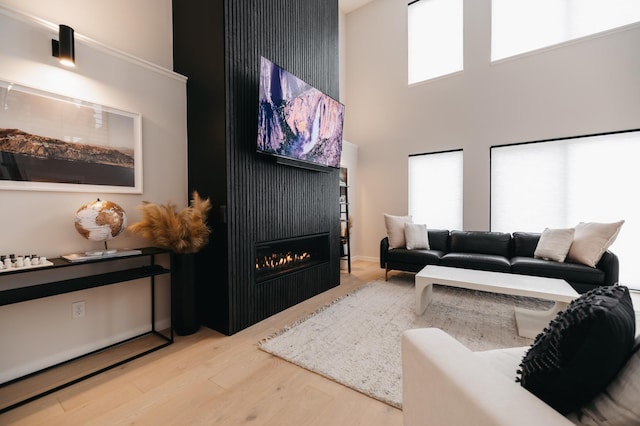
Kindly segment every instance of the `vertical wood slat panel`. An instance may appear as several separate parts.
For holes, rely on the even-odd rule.
[[[323,2],[312,0],[227,0],[225,21],[227,42],[225,66],[229,115],[227,130],[228,153],[229,259],[229,282],[231,305],[229,333],[235,332],[339,283],[338,232],[338,172],[321,173],[270,163],[255,154],[257,122],[257,108],[260,56],[265,56],[320,90],[335,98],[338,92],[338,16],[337,1]],[[260,286],[254,283],[253,270],[255,242],[307,235],[326,231],[330,234],[331,258],[329,265],[293,274]]]

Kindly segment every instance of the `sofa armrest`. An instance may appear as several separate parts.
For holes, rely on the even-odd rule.
[[[388,237],[384,237],[381,241],[380,246],[380,267],[382,268],[386,268],[386,259],[387,253],[389,249],[389,244]]]
[[[605,280],[603,285],[608,286],[614,285],[618,283],[619,279],[619,260],[617,256],[610,251],[606,251],[602,256],[596,267],[601,270],[605,272]]]
[[[402,340],[403,412],[405,426],[422,425],[438,425],[442,426],[471,424],[481,426],[572,425],[570,421],[515,382],[515,371],[513,380],[508,379],[485,360],[479,357],[455,339],[440,329],[431,328],[409,330],[403,333]]]

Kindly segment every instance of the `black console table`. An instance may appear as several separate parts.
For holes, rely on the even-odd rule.
[[[61,258],[50,259],[53,265],[40,268],[18,269],[3,272],[0,276],[0,306],[7,305],[92,288],[145,278],[150,278],[151,310],[150,314],[151,330],[149,331],[61,363],[0,384],[0,413],[4,412],[81,381],[172,344],[175,339],[171,325],[165,330],[156,330],[155,299],[155,277],[159,275],[170,274],[170,270],[157,263],[156,255],[168,255],[170,251],[154,248],[141,248],[140,253],[121,257],[106,257],[73,263]]]

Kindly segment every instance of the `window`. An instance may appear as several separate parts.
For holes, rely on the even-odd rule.
[[[625,223],[611,249],[620,258],[620,282],[630,287],[640,288],[640,267],[637,261],[637,242],[640,238],[640,208],[637,201],[637,186],[640,182],[640,169],[636,163],[640,155],[640,130],[633,131],[496,147],[491,147],[491,230],[509,232],[520,231],[541,232],[546,228],[561,228],[572,227],[581,222],[613,222],[624,219]]]
[[[408,10],[408,83],[411,84],[463,70],[463,0],[419,0],[409,3]]]
[[[640,1],[634,0],[492,0],[492,48],[491,57],[493,61],[572,40],[640,21]]]
[[[463,150],[452,151],[409,156],[408,165],[409,187],[409,202],[408,211],[413,217],[413,222],[427,224],[428,228],[435,229],[462,229],[463,205],[463,192],[462,188],[463,182]]]

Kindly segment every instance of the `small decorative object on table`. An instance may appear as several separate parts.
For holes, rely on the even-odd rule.
[[[207,245],[209,241],[210,230],[207,224],[207,217],[211,207],[210,199],[202,200],[197,191],[193,191],[191,205],[177,212],[175,204],[171,203],[160,205],[149,202],[145,202],[137,207],[142,213],[142,219],[128,228],[132,232],[140,235],[148,239],[157,247],[168,249],[172,251],[172,324],[176,333],[180,335],[187,335],[195,333],[199,328],[195,303],[196,302],[194,272],[194,254]]]
[[[82,205],[77,211],[75,217],[75,228],[83,237],[91,241],[104,242],[104,250],[94,250],[83,253],[69,254],[61,257],[71,262],[93,260],[99,257],[114,257],[125,256],[133,254],[139,254],[141,250],[132,250],[128,249],[122,250],[108,249],[107,241],[116,237],[122,233],[127,227],[127,216],[124,210],[116,203],[99,199]]]
[[[27,255],[19,255],[12,254],[8,255],[0,255],[0,272],[6,272],[11,270],[39,268],[53,265],[53,262],[48,261],[46,257],[35,254]]]

